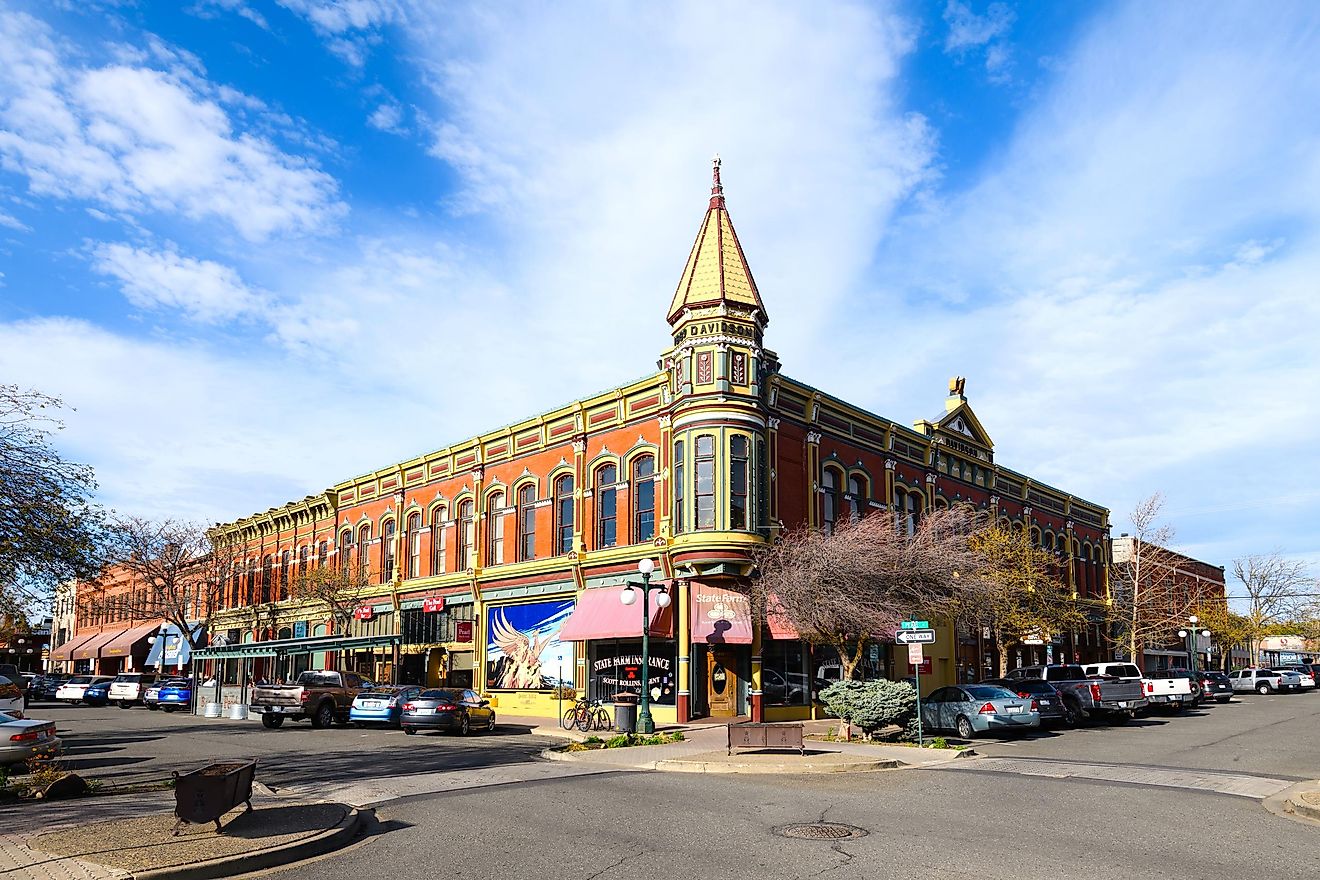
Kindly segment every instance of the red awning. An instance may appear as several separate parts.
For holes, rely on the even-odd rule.
[[[561,627],[558,637],[561,641],[578,641],[621,638],[640,638],[642,634],[642,617],[640,589],[634,605],[624,605],[620,598],[625,588],[620,586],[588,589],[579,594],[576,607]],[[654,592],[650,599],[649,634],[654,637],[671,638],[673,634],[672,604],[664,608],[658,608]]]
[[[121,657],[130,655],[141,641],[158,632],[162,624],[159,619],[150,623],[142,624],[119,633],[101,648],[101,656],[106,657]],[[144,644],[140,653],[145,653],[147,649]]]
[[[100,649],[116,637],[126,631],[121,629],[105,631],[96,635],[79,645],[73,652],[73,659],[77,660],[96,659],[99,655]]]
[[[712,644],[751,644],[754,639],[748,597],[742,594],[724,589],[693,582],[691,586],[691,633],[694,642]]]
[[[80,646],[100,634],[93,634],[89,635],[85,633],[83,634],[76,634],[62,645],[56,648],[52,649],[49,655],[49,659],[55,661],[68,661],[73,659],[73,652]]]
[[[768,597],[767,606],[767,627],[772,640],[800,640],[800,635],[780,606],[776,596],[772,595]]]

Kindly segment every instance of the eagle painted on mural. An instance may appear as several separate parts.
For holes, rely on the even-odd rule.
[[[518,689],[537,688],[541,686],[541,653],[554,635],[541,636],[539,632],[524,633],[507,622],[503,609],[498,609],[491,618],[491,641],[498,646],[503,656],[498,668],[497,678],[493,687],[505,689]]]

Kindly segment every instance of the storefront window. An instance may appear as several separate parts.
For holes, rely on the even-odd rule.
[[[460,621],[473,621],[473,606],[470,602],[462,604],[448,605],[440,611],[426,612],[421,609],[408,609],[401,612],[401,634],[403,644],[437,644],[457,641],[456,624]]]
[[[602,640],[589,643],[590,697],[609,702],[621,691],[640,694],[642,673],[641,644],[639,640]],[[652,703],[659,705],[675,705],[677,685],[676,642],[668,640],[651,639],[649,661],[649,681]]]
[[[807,705],[815,689],[812,678],[809,673],[807,651],[804,642],[795,641],[769,641],[765,643],[762,661],[762,691],[766,705]]]

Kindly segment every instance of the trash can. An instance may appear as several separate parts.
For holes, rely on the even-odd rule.
[[[614,696],[614,710],[615,730],[622,733],[636,733],[639,696],[630,692],[620,692]]]

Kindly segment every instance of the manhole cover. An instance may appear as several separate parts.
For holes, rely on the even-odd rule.
[[[861,828],[841,823],[823,822],[787,824],[774,830],[783,837],[802,839],[817,840],[839,840],[857,838],[867,835],[867,831]]]

